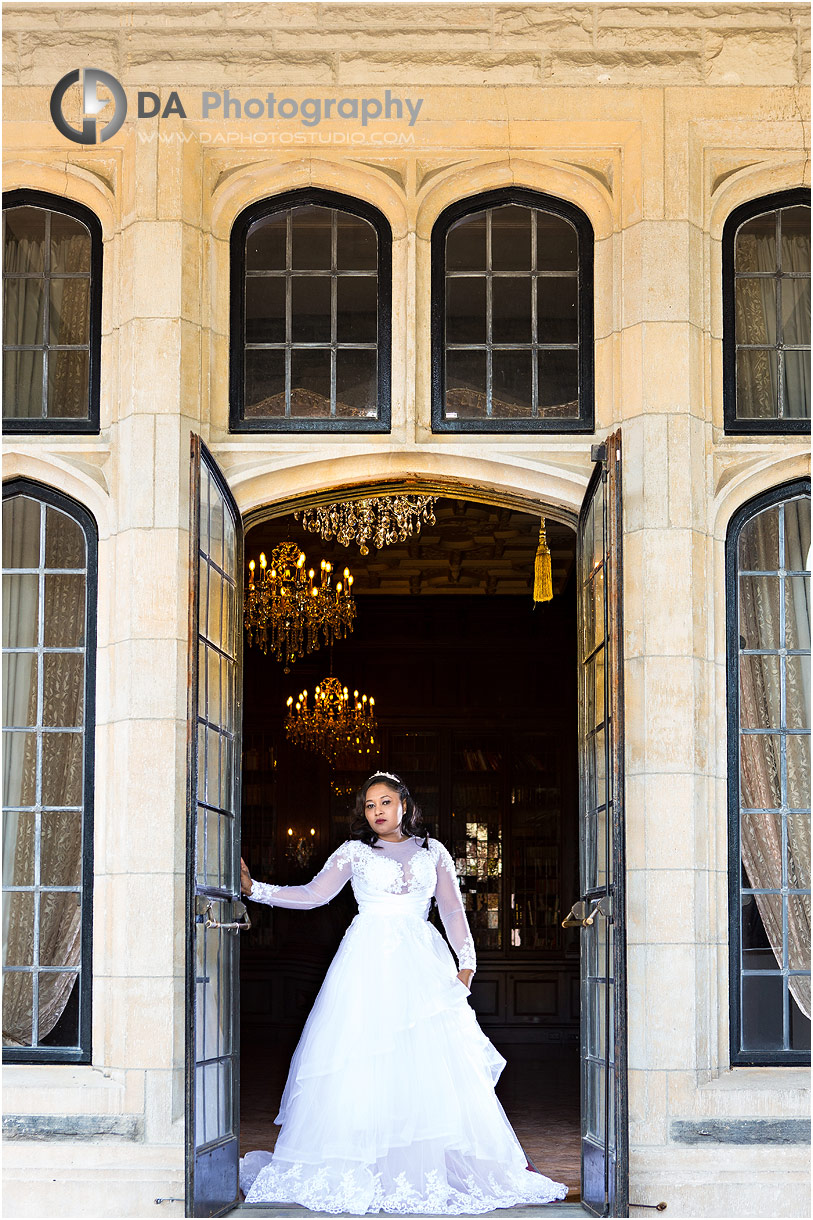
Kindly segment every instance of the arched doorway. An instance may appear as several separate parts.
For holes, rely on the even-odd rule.
[[[457,486],[411,477],[373,486],[322,489],[248,514],[249,539],[267,547],[292,529],[290,510],[319,502],[408,489],[439,493],[445,524],[462,527],[449,555],[414,552],[392,563],[381,553],[353,573],[364,571],[366,648],[345,640],[343,664],[367,667],[363,680],[385,682],[392,709],[382,726],[387,763],[422,777],[437,835],[446,839],[455,856],[473,922],[481,931],[480,1015],[505,1040],[532,1045],[566,1045],[581,1009],[582,1157],[585,1204],[600,1214],[623,1214],[626,1176],[623,968],[623,844],[620,736],[620,442],[616,436],[594,454],[597,464],[579,520],[575,561],[572,528],[558,524],[560,597],[544,612],[548,651],[531,630],[524,640],[517,611],[528,592],[499,594],[496,552],[511,532],[526,573],[531,566],[541,505],[491,487]],[[291,681],[252,661],[246,680],[246,837],[276,869],[274,881],[301,881],[310,861],[284,851],[288,829],[297,843],[313,828],[322,864],[336,836],[346,837],[346,798],[359,776],[322,774],[286,753],[279,712]],[[246,1016],[277,1024],[282,1050],[276,1070],[280,1092],[287,1063],[284,1030],[294,1039],[341,932],[341,917],[331,918],[302,950],[298,931],[268,927],[245,957]],[[209,1113],[197,1087],[212,1066],[192,1038],[201,1018],[190,998],[192,1088],[189,1119],[190,1203],[195,1214],[211,1214],[228,1199],[233,1177],[224,1173],[225,1160],[236,1163],[237,1110],[219,1127],[194,1126],[195,1115]],[[231,952],[218,997],[218,1011],[236,1019],[238,983],[235,954]],[[233,908],[197,913],[209,936],[236,938]],[[199,835],[192,816],[189,839],[198,845],[196,903],[218,896],[200,882]],[[564,695],[568,679],[555,668],[559,661],[579,674],[578,700]],[[566,834],[576,821],[580,829],[581,880],[575,880],[575,838]],[[441,654],[453,695],[433,689]],[[308,826],[289,825],[282,808],[313,813]],[[237,898],[229,865],[220,875],[222,897]],[[569,946],[560,924],[580,928],[581,952]],[[235,1073],[237,1030],[230,1028],[223,1040]],[[408,602],[436,606],[420,612],[425,630],[418,630]],[[577,710],[580,765],[579,798],[574,794]],[[582,896],[566,921],[566,887]],[[196,987],[212,983],[198,953]],[[274,960],[257,969],[264,934]],[[461,607],[468,597],[465,629],[444,597]],[[408,654],[417,645],[426,651],[422,670]],[[480,527],[481,555],[465,560]],[[548,699],[543,674],[530,658],[547,658]],[[283,757],[290,791],[274,772]],[[235,773],[240,729],[235,720],[233,739]],[[456,668],[448,644],[452,636],[459,654]],[[547,788],[550,808],[533,794]],[[569,516],[558,505],[549,514],[554,519]],[[551,680],[557,692],[557,707],[551,713]],[[209,467],[207,495],[218,478]],[[240,642],[233,643],[234,664],[239,666]],[[263,994],[278,1006],[263,1012]],[[229,1084],[217,1077],[218,1099]],[[575,964],[581,958],[580,984],[575,985]],[[536,1154],[549,1172],[544,1146]],[[472,714],[455,717],[464,701]],[[375,580],[391,587],[375,595]],[[508,639],[516,654],[506,662]],[[236,839],[224,854],[232,861]],[[475,664],[484,676],[478,688]]]

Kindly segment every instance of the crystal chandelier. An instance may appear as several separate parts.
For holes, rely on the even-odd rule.
[[[255,643],[266,653],[269,647],[278,661],[285,661],[285,673],[297,658],[342,638],[353,629],[356,607],[352,595],[353,577],[345,567],[342,580],[333,583],[333,566],[325,560],[321,560],[319,584],[315,583],[315,569],[305,570],[306,556],[295,543],[284,542],[272,551],[270,569],[264,552],[259,557],[259,574],[254,559],[249,562],[249,576],[245,597],[244,622],[249,644]]]
[[[374,699],[355,690],[352,695],[339,679],[331,675],[317,685],[311,702],[307,690],[301,691],[297,697],[288,697],[285,730],[286,738],[294,744],[321,755],[335,766],[341,761],[378,754],[377,727]]]
[[[310,532],[318,532],[324,540],[334,537],[345,547],[354,541],[358,543],[362,555],[368,555],[370,541],[378,549],[397,541],[403,542],[410,536],[419,534],[422,522],[435,525],[434,505],[438,497],[427,495],[398,495],[334,503],[296,511],[294,515]]]

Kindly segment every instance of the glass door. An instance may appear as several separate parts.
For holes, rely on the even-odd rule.
[[[597,1216],[624,1216],[628,1209],[628,1153],[626,1071],[626,999],[623,742],[621,443],[620,431],[592,450],[596,466],[582,506],[577,537],[580,802],[580,897],[563,925],[581,927],[581,1092],[582,1114],[582,1203]]]
[[[231,1208],[238,1200],[239,1124],[239,931],[249,924],[239,893],[241,668],[243,539],[240,514],[220,470],[197,435],[191,435],[190,548],[189,756],[187,846],[187,996],[186,1215],[211,1217]]]

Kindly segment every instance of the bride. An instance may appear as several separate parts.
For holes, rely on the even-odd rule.
[[[452,860],[443,845],[425,834],[420,813],[403,781],[395,775],[379,771],[366,781],[358,794],[352,834],[308,885],[282,887],[253,880],[241,859],[241,887],[250,899],[278,907],[309,909],[328,903],[350,879],[359,908],[329,968],[293,1056],[276,1123],[282,1126],[274,1152],[251,1152],[241,1160],[240,1179],[248,1203],[287,1202],[326,1212],[470,1215],[526,1203],[545,1203],[564,1198],[568,1188],[532,1170],[493,1089],[506,1062],[481,1031],[467,998],[476,958]],[[433,896],[460,967],[457,973],[446,942],[427,919]]]

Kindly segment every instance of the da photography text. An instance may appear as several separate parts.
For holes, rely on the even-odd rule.
[[[314,128],[323,122],[348,121],[366,127],[377,122],[405,122],[410,129],[417,122],[424,100],[398,96],[387,88],[382,95],[359,98],[345,97],[308,97],[300,100],[290,97],[279,97],[271,90],[260,97],[238,98],[227,88],[222,90],[206,90],[201,93],[199,110],[184,102],[179,92],[171,90],[163,101],[158,91],[139,90],[136,95],[136,116],[139,120],[172,117],[229,121],[258,120],[291,122],[305,128]],[[58,81],[51,94],[50,111],[53,122],[62,135],[76,143],[95,144],[108,140],[120,129],[127,115],[128,103],[124,88],[115,77],[100,68],[73,69]],[[73,97],[75,110],[80,93],[82,120],[78,127],[65,116],[65,101]]]

